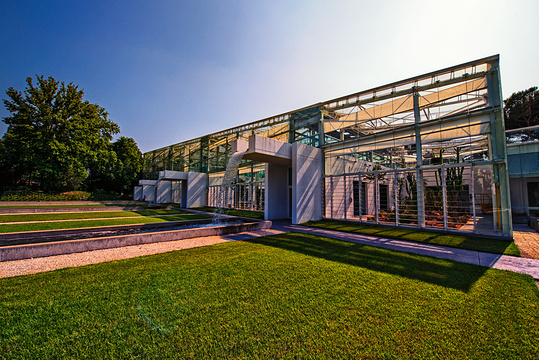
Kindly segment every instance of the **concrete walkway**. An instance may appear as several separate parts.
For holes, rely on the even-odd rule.
[[[283,222],[274,222],[272,229],[284,232],[291,232],[306,233],[346,241],[397,251],[423,255],[460,262],[506,270],[530,275],[537,281],[539,281],[539,260],[467,250],[427,244],[376,237],[367,235],[355,234],[323,229],[288,224]]]

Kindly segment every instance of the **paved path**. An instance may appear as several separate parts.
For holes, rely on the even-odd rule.
[[[487,253],[405,241],[382,238],[374,236],[355,234],[288,224],[283,222],[275,222],[270,230],[259,231],[223,236],[209,237],[133,246],[74,254],[54,256],[49,257],[5,262],[0,262],[0,278],[53,270],[61,268],[77,266],[165,252],[192,247],[209,245],[229,241],[244,240],[249,238],[286,232],[293,232],[306,233],[398,251],[411,253],[478,265],[527,274],[539,281],[539,260]]]
[[[428,244],[417,243],[406,241],[383,238],[373,236],[340,232],[336,231],[295,225],[290,225],[283,223],[275,223],[274,229],[282,231],[288,231],[312,234],[331,238],[384,248],[392,250],[429,256],[477,265],[516,272],[531,275],[535,280],[539,280],[539,260],[473,251]]]

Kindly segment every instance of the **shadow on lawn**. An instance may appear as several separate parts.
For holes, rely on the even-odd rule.
[[[309,226],[325,229],[387,238],[408,241],[446,246],[451,246],[464,249],[495,253],[498,254],[504,254],[506,249],[511,246],[511,241],[496,239],[489,239],[469,236],[462,234],[449,233],[444,233],[434,230],[416,230],[374,225],[350,223],[333,220],[322,220],[320,221],[314,221],[307,224]]]
[[[412,254],[398,252],[366,245],[348,242],[301,233],[285,233],[281,234],[250,239],[246,241],[292,251],[328,260],[361,267],[371,270],[423,281],[434,284],[467,292],[472,286],[484,273],[489,268]]]

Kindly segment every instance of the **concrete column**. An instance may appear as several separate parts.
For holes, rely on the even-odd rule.
[[[379,224],[380,201],[380,193],[378,177],[378,172],[377,172],[373,175],[375,175],[374,181],[374,185],[375,205],[375,220],[376,224]]]
[[[142,185],[143,190],[143,194],[142,199],[144,201],[153,203],[155,199],[155,186],[153,185]]]
[[[441,174],[442,190],[443,211],[444,230],[448,230],[448,219],[447,198],[447,194],[446,173],[446,169],[442,164],[440,174]]]
[[[419,102],[419,94],[415,91],[413,97],[413,101],[415,124],[416,150],[416,160],[417,162],[416,167],[419,171],[416,171],[417,191],[417,200],[418,222],[418,227],[425,227],[425,217],[423,179],[423,175],[421,170],[418,169],[422,166],[422,150],[421,133],[419,125],[421,119],[420,115]]]
[[[417,167],[422,166],[422,150],[421,133],[419,125],[421,120],[419,105],[419,94],[414,91],[413,99],[413,103],[415,123],[415,129],[416,147],[416,151]]]
[[[313,147],[300,143],[293,143],[292,148],[292,224],[298,224],[313,220],[322,220],[322,153],[321,149]]]
[[[146,180],[142,179],[144,180],[139,180],[139,184],[142,188],[142,192],[141,199],[143,201],[150,202],[154,202],[155,198],[155,187],[157,183],[157,180]]]
[[[393,183],[394,200],[395,216],[395,225],[399,227],[399,203],[400,193],[398,172],[395,170],[394,174]]]
[[[171,181],[165,180],[159,180],[157,183],[155,191],[156,191],[156,197],[155,202],[158,203],[167,203],[171,202]]]
[[[503,236],[513,237],[509,179],[508,175],[505,132],[503,114],[503,102],[500,79],[499,66],[498,61],[492,63],[490,68],[491,72],[487,76],[487,81],[489,102],[489,106],[498,110],[490,114],[491,132],[491,146],[492,158],[495,162],[493,166],[494,183],[497,185],[494,188],[497,200],[493,196],[493,209],[499,207],[499,212],[494,211],[494,221],[497,226],[496,230],[500,231]]]
[[[189,172],[187,175],[186,206],[188,208],[206,206],[207,201],[206,196],[207,194],[206,189],[208,185],[208,175],[204,173],[200,173]]]
[[[418,226],[423,228],[425,225],[425,213],[424,190],[424,186],[422,170],[418,168],[416,171],[417,198]]]
[[[134,193],[133,200],[137,201],[141,201],[142,199],[142,186],[135,186],[134,189]]]

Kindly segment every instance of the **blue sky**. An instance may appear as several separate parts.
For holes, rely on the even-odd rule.
[[[504,99],[513,92],[539,85],[539,44],[537,40],[536,18],[539,13],[539,1],[531,0],[456,0],[446,1],[400,0],[354,1],[281,0],[115,1],[49,1],[3,0],[0,15],[0,89],[5,100],[5,90],[10,87],[24,91],[27,76],[42,75],[77,84],[85,90],[85,99],[103,106],[121,129],[121,135],[134,138],[143,152],[315,103],[494,54],[500,54]],[[1,106],[0,117],[8,116],[6,109]],[[0,122],[0,135],[8,127]]]

